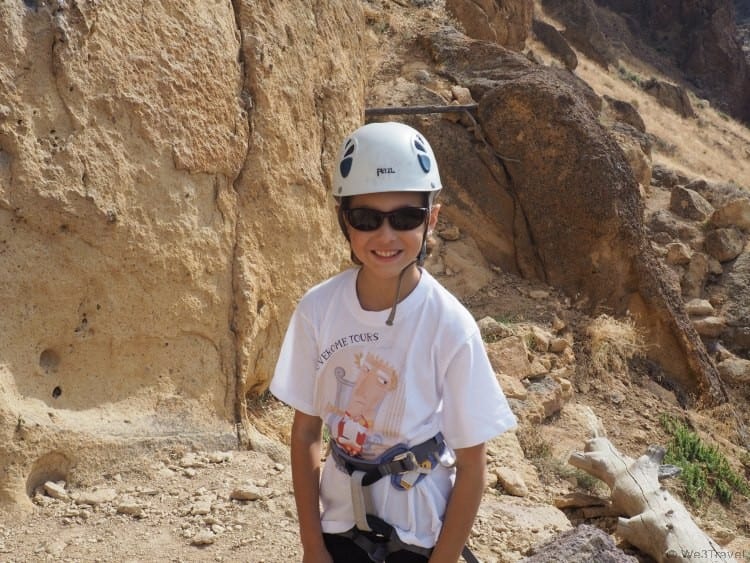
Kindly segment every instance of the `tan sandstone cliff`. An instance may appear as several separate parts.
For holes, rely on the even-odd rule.
[[[38,482],[99,463],[136,443],[138,448],[171,437],[232,443],[245,392],[268,379],[285,321],[302,290],[339,265],[344,254],[330,210],[326,173],[343,134],[361,121],[363,89],[362,64],[356,56],[361,34],[340,31],[363,26],[358,4],[287,2],[281,7],[269,1],[223,2],[196,1],[163,3],[19,2],[0,4],[0,285],[0,500],[23,506]]]

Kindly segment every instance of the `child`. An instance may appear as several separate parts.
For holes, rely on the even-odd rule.
[[[515,426],[516,422],[489,363],[477,325],[468,311],[423,268],[427,236],[436,225],[440,206],[434,202],[441,185],[436,161],[430,145],[416,130],[401,123],[371,123],[356,130],[342,145],[333,187],[339,221],[356,266],[307,291],[291,318],[271,385],[271,393],[295,409],[291,441],[292,474],[305,562],[456,562],[464,549],[485,487],[485,441]],[[324,424],[332,451],[321,468],[321,445]]]

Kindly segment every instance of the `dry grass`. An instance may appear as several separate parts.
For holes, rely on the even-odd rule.
[[[294,410],[278,400],[267,389],[260,394],[249,395],[246,399],[247,416],[255,428],[262,434],[288,445],[290,441],[292,423],[294,416]]]
[[[709,106],[707,102],[690,95],[692,104],[697,114],[698,118],[684,118],[663,106],[654,98],[640,89],[636,79],[644,80],[659,75],[655,72],[644,74],[628,70],[624,72],[606,71],[594,63],[583,60],[576,71],[599,95],[605,94],[630,103],[637,108],[646,125],[647,132],[657,138],[652,154],[653,161],[682,172],[689,177],[701,177],[711,181],[743,185],[750,176],[750,129]],[[749,185],[744,185],[744,189],[750,189]]]
[[[604,69],[577,51],[579,63],[574,73],[584,81],[600,96],[606,95],[630,103],[637,109],[644,121],[647,132],[656,139],[652,151],[652,161],[681,172],[690,178],[703,178],[709,181],[735,184],[750,191],[750,129],[710,106],[709,102],[697,98],[692,92],[687,91],[698,118],[683,118],[660,104],[651,96],[642,90],[639,84],[652,77],[669,81],[656,70],[639,61],[621,62],[618,68]],[[528,46],[548,64],[560,66],[549,54],[541,43],[529,39]],[[559,29],[564,27],[550,18],[543,17]],[[537,16],[543,11],[537,2]]]
[[[632,320],[618,320],[606,315],[600,315],[589,324],[586,330],[587,335],[590,339],[592,369],[599,373],[627,373],[629,361],[635,357],[641,355],[645,348],[641,336],[637,330],[635,324]]]

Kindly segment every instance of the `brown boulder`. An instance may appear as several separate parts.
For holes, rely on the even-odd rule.
[[[711,225],[718,227],[725,227],[734,226],[739,228],[746,232],[750,232],[750,198],[739,198],[731,201],[716,210],[710,218]]]
[[[480,40],[492,41],[513,50],[521,51],[530,32],[532,23],[533,3],[528,0],[446,0],[445,6],[447,11],[459,22],[468,36]]]
[[[681,294],[684,299],[702,298],[705,286],[709,273],[709,260],[707,256],[700,252],[695,252],[691,257],[681,281]]]
[[[678,216],[695,221],[704,221],[713,214],[714,209],[709,202],[698,193],[694,191],[677,185],[671,192],[670,197],[670,210]]]
[[[660,209],[651,215],[648,219],[648,226],[652,233],[664,233],[672,239],[676,239],[685,242],[692,242],[702,240],[702,235],[701,230],[690,222],[683,219],[666,209]]]
[[[555,563],[563,561],[567,563],[586,563],[594,561],[605,563],[638,563],[638,558],[626,554],[616,546],[611,536],[596,527],[585,524],[579,524],[575,529],[567,531],[530,549],[527,557],[520,559],[518,563]]]
[[[424,39],[428,51],[444,74],[468,88],[479,102],[478,119],[469,134],[453,130],[449,136],[445,125],[425,120],[425,134],[436,142],[439,161],[449,160],[445,191],[462,190],[466,201],[508,202],[503,210],[511,216],[499,227],[512,242],[516,268],[525,278],[538,279],[578,297],[580,306],[593,311],[602,306],[619,314],[631,311],[654,345],[648,351],[685,390],[709,403],[726,400],[715,369],[685,311],[679,293],[667,282],[669,278],[647,243],[642,222],[643,209],[637,184],[622,150],[598,121],[602,101],[569,71],[535,65],[499,46],[471,40],[447,29]],[[481,158],[470,157],[473,165],[462,169],[462,155],[456,155],[456,140],[467,136]],[[483,185],[473,180],[480,174],[490,174],[496,181]],[[455,170],[461,170],[466,183],[455,187]],[[467,225],[461,229],[471,235],[476,226]]]
[[[733,260],[743,252],[745,245],[745,240],[740,231],[735,228],[720,228],[707,232],[705,239],[705,246],[707,253],[713,257],[721,263]]]
[[[669,189],[679,184],[686,184],[688,180],[684,175],[661,164],[655,164],[652,169],[652,185]]]
[[[486,346],[489,359],[494,370],[520,380],[529,376],[531,372],[531,365],[528,358],[528,351],[523,339],[517,336],[510,336],[488,344]]]
[[[651,182],[651,172],[652,168],[651,159],[651,140],[648,135],[640,131],[635,127],[618,121],[611,125],[609,131],[620,147],[628,162],[632,172],[637,182],[643,186],[649,186]]]
[[[685,89],[679,86],[660,80],[652,78],[644,83],[642,87],[644,91],[654,97],[663,106],[672,110],[682,117],[691,118],[697,117]]]
[[[612,121],[623,123],[631,126],[641,133],[646,133],[646,128],[643,119],[637,109],[631,104],[625,101],[616,99],[605,94],[604,99],[606,103],[603,113],[605,115],[610,115]]]
[[[561,61],[568,70],[572,71],[578,66],[578,57],[563,36],[555,27],[538,19],[534,19],[532,23],[532,31],[537,38],[550,52],[554,56]]]
[[[730,298],[726,305],[726,312],[728,328],[725,337],[725,345],[736,353],[750,353],[750,252],[746,252],[740,254],[729,267],[726,276],[726,292]]]
[[[563,35],[570,43],[590,58],[605,68],[609,65],[616,62],[616,57],[610,45],[610,41],[602,32],[596,14],[596,4],[591,0],[542,0],[542,6],[547,13],[566,24]]]

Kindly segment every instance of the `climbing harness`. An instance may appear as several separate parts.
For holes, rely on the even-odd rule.
[[[348,455],[336,442],[331,442],[331,453],[337,466],[351,476],[350,485],[355,522],[355,526],[339,535],[350,539],[368,554],[371,560],[377,563],[383,563],[389,554],[401,550],[407,550],[425,557],[430,557],[433,548],[426,548],[405,543],[399,537],[394,527],[375,514],[372,501],[367,487],[384,477],[389,476],[393,487],[399,490],[407,490],[416,485],[439,464],[450,467],[453,463],[444,461],[448,449],[441,432],[428,440],[410,448],[403,444],[399,444],[389,449],[375,460],[369,461]],[[479,563],[465,545],[462,555],[467,563]]]

